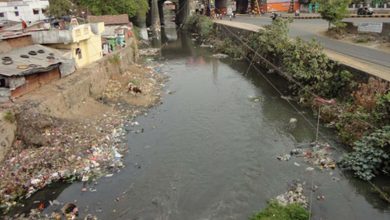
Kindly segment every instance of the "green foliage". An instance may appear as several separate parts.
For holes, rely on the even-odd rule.
[[[333,62],[331,62],[327,56],[323,52],[323,48],[315,40],[308,43],[298,38],[295,42],[287,45],[285,55],[282,62],[283,68],[289,72],[295,80],[297,80],[306,88],[302,89],[296,84],[291,84],[295,91],[299,91],[303,95],[309,91],[321,96],[330,98],[339,96],[348,85],[352,77],[350,72],[343,70],[338,70]]]
[[[353,106],[352,109],[345,110],[340,114],[336,123],[336,128],[338,129],[338,133],[343,143],[350,145],[361,138],[372,130],[371,122],[372,116],[371,114],[366,112],[361,107],[357,107],[355,110]]]
[[[118,65],[121,63],[121,58],[119,54],[116,54],[112,55],[110,58],[109,56],[109,60],[108,60],[111,64]]]
[[[375,112],[376,120],[382,124],[387,125],[385,124],[390,124],[390,92],[389,90],[386,94],[379,96],[376,103]]]
[[[319,11],[323,19],[327,20],[329,23],[329,29],[331,24],[335,25],[337,27],[341,27],[345,25],[345,24],[341,22],[343,18],[347,15],[348,11],[348,5],[350,4],[351,0],[318,0],[316,1],[320,3],[320,7]]]
[[[379,129],[369,135],[362,138],[362,140],[356,141],[354,144],[354,151],[345,155],[339,163],[342,167],[353,171],[356,176],[364,180],[369,180],[379,174],[385,174],[389,175],[390,169],[390,126],[386,126],[381,129]]]
[[[294,41],[290,40],[288,33],[288,23],[290,22],[283,19],[277,19],[273,24],[265,27],[266,31],[254,34],[250,36],[248,41],[251,47],[268,60],[281,68],[286,73],[285,77],[291,80],[298,82],[300,84],[292,83],[291,87],[295,93],[305,97],[312,93],[329,98],[337,97],[344,92],[344,90],[349,88],[352,76],[348,71],[338,69],[337,65],[328,58],[323,52],[323,48],[315,41],[307,42],[298,38]],[[254,51],[248,51],[249,55]]]
[[[198,15],[195,15],[191,16],[187,19],[185,24],[185,28],[191,32],[196,33],[198,33],[202,38],[206,38],[210,37],[213,32],[213,23],[211,19],[205,16]]]
[[[244,55],[244,51],[243,51],[241,46],[236,45],[230,38],[227,38],[221,41],[215,41],[214,50],[214,51],[226,54],[233,58],[241,59]]]
[[[286,206],[281,205],[275,201],[271,201],[264,210],[254,215],[249,219],[252,220],[307,220],[309,219],[309,215],[308,211],[298,204],[290,204]]]
[[[12,111],[8,111],[3,115],[3,119],[8,122],[10,123],[14,123],[16,120],[14,113]]]
[[[133,17],[137,15],[137,13],[141,14],[145,14],[147,11],[149,7],[147,0],[80,0],[80,4],[88,9],[92,14],[97,15],[110,15],[123,14],[127,14],[131,17]]]
[[[61,18],[60,17],[72,14],[72,10],[76,9],[75,8],[75,6],[71,1],[59,0],[49,0],[49,6],[47,9],[47,15],[52,16],[57,18]]]

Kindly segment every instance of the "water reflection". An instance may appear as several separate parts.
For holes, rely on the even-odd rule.
[[[213,58],[212,61],[212,70],[213,82],[216,86],[218,79],[218,74],[219,60],[215,58]]]

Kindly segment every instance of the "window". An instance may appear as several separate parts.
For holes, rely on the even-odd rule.
[[[1,78],[0,81],[0,87],[6,87],[6,82],[4,78]]]
[[[15,11],[15,16],[19,16],[19,12],[17,11]]]
[[[1,18],[4,17],[4,12],[0,12],[0,16]]]
[[[82,59],[82,53],[80,48],[77,48],[75,52],[75,53],[78,57],[78,59]]]
[[[39,14],[39,9],[33,9],[33,14],[35,15]]]
[[[13,8],[16,10],[19,8],[16,6]]]
[[[48,11],[46,9],[42,9],[41,8],[42,14],[44,14]]]

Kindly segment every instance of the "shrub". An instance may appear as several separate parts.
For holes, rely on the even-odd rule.
[[[10,123],[14,123],[16,120],[14,113],[10,111],[8,111],[3,115],[3,119],[8,122]]]
[[[339,135],[343,143],[350,145],[372,131],[373,127],[371,119],[372,119],[372,115],[366,112],[361,108],[353,106],[349,106],[343,110],[339,116],[338,120],[336,123],[336,127],[338,130]]]
[[[369,135],[365,136],[361,140],[354,142],[354,151],[345,155],[339,162],[340,166],[348,170],[352,170],[356,176],[364,180],[369,180],[379,174],[385,174],[389,175],[390,169],[390,126],[386,126],[381,129],[379,129]]]
[[[249,219],[254,220],[308,220],[309,218],[309,214],[307,210],[298,204],[291,204],[284,206],[275,201],[271,201],[264,210],[254,215]]]
[[[197,33],[202,36],[200,37],[206,38],[210,37],[213,31],[213,23],[211,19],[205,16],[198,15],[194,15],[192,16],[191,16],[187,19],[185,24],[185,28],[191,32]]]
[[[371,78],[370,78],[368,82],[369,83],[360,84],[357,89],[358,90],[354,91],[352,95],[354,99],[354,103],[355,105],[363,107],[366,111],[371,111],[375,109],[379,99],[382,96],[389,90],[389,83],[379,79]]]
[[[384,94],[377,99],[375,110],[375,116],[378,123],[379,124],[381,125],[385,125],[390,124],[390,91],[388,91],[388,92]]]
[[[121,63],[121,58],[119,54],[116,54],[112,55],[109,59],[109,61],[111,64],[118,65]]]
[[[290,87],[294,93],[303,96],[312,93],[328,98],[337,97],[350,87],[352,74],[345,70],[340,70],[337,65],[328,58],[323,52],[323,48],[315,41],[307,42],[298,38],[294,41],[289,39],[288,32],[288,21],[281,19],[277,19],[273,24],[265,27],[265,31],[251,35],[248,40],[250,46],[262,56],[273,63],[274,65],[278,66],[285,72],[284,77],[299,83],[292,83]],[[249,55],[254,51],[248,51]]]
[[[221,41],[216,40],[214,43],[215,43],[215,48],[214,46],[216,52],[224,53],[228,55],[233,58],[241,58],[244,56],[244,52],[242,49],[242,47],[236,45],[231,39],[228,38]]]

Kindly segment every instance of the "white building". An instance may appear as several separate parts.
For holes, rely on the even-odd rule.
[[[40,20],[46,19],[45,13],[46,9],[49,5],[49,0],[0,0],[0,21],[8,20],[20,22],[22,18],[27,22],[34,22]]]

